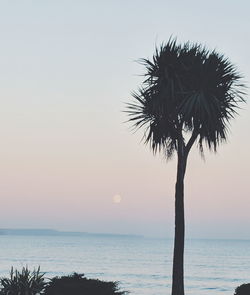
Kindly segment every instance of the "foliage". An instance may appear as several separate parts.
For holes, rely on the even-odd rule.
[[[47,295],[73,295],[71,294],[78,295],[124,295],[128,292],[119,291],[117,282],[107,282],[101,281],[97,279],[88,279],[82,274],[75,273],[68,276],[56,277],[51,279],[51,280],[45,288],[44,294]]]
[[[146,127],[145,132],[145,142],[149,143],[154,152],[158,150],[162,150],[166,153],[167,157],[171,157],[174,151],[176,151],[178,146],[178,138],[186,139],[190,133],[192,139],[190,143],[191,145],[197,138],[200,150],[203,153],[204,142],[210,149],[216,151],[218,144],[227,139],[228,125],[228,121],[236,116],[239,102],[244,102],[244,86],[241,82],[241,76],[236,69],[224,55],[218,53],[214,50],[210,51],[199,44],[192,44],[188,42],[182,45],[177,44],[175,39],[170,39],[166,44],[157,49],[152,60],[146,59],[141,59],[140,63],[145,66],[146,71],[145,75],[145,79],[141,87],[138,91],[133,93],[135,103],[129,103],[127,112],[129,113],[130,119],[134,124],[135,128]]]
[[[249,295],[250,293],[250,283],[246,284],[243,284],[239,286],[235,289],[235,294],[233,295]]]
[[[133,93],[134,102],[127,104],[129,119],[136,129],[145,128],[145,143],[150,145],[154,153],[162,150],[168,159],[176,152],[178,156],[177,175],[175,195],[175,232],[173,266],[172,294],[184,295],[183,265],[185,230],[184,205],[184,180],[188,155],[194,143],[198,141],[198,146],[202,155],[205,146],[216,152],[219,144],[227,140],[229,122],[237,113],[239,103],[244,102],[245,87],[241,81],[242,77],[237,71],[234,65],[225,57],[214,50],[210,51],[199,44],[193,44],[189,42],[182,44],[177,44],[176,40],[171,38],[168,42],[157,48],[152,60],[146,59],[140,59],[141,64],[145,66],[145,79],[138,91]]]
[[[34,269],[34,271],[30,271],[27,266],[23,267],[21,272],[17,271],[19,270],[14,270],[12,266],[9,278],[5,277],[4,278],[0,278],[0,282],[1,286],[0,295],[33,295],[40,294],[40,293],[44,288],[45,284],[44,277],[44,273],[40,273],[40,268],[39,266],[37,270]]]

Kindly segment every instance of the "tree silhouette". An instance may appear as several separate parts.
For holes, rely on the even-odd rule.
[[[176,151],[177,155],[177,177],[175,189],[175,231],[172,282],[172,295],[184,295],[184,282],[183,265],[185,228],[184,211],[184,178],[186,170],[187,160],[190,150],[196,141],[201,154],[205,146],[216,152],[218,145],[227,140],[229,122],[237,113],[238,104],[244,101],[244,86],[241,82],[241,76],[227,58],[215,51],[210,51],[201,45],[188,42],[183,44],[177,44],[176,39],[171,39],[157,49],[152,60],[141,58],[140,63],[146,68],[145,79],[138,91],[133,93],[134,101],[127,104],[127,111],[135,128],[145,127],[145,143],[150,145],[154,153],[163,152],[169,159]]]

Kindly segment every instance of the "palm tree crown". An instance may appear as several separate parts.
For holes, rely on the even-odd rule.
[[[141,88],[133,94],[136,102],[128,104],[128,112],[130,116],[130,121],[133,121],[135,127],[146,126],[145,137],[145,141],[150,144],[154,152],[158,150],[163,150],[169,158],[178,147],[178,141],[181,137],[187,150],[191,146],[197,138],[199,147],[203,152],[204,143],[211,149],[216,151],[218,144],[227,139],[227,122],[237,114],[238,103],[244,101],[244,86],[241,82],[241,76],[227,58],[215,51],[210,51],[198,44],[186,43],[182,45],[177,45],[176,40],[170,39],[167,43],[156,50],[152,62],[148,59],[141,59],[140,61],[146,68],[145,79]],[[189,142],[185,143],[186,134],[190,134]]]

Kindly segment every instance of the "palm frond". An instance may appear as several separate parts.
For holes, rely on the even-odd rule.
[[[199,148],[202,153],[205,145],[210,149],[216,151],[219,144],[227,139],[229,121],[236,116],[240,103],[245,102],[245,87],[242,81],[242,77],[238,72],[233,64],[222,54],[220,54],[214,50],[210,51],[201,45],[188,42],[182,45],[177,43],[176,39],[171,39],[165,44],[163,44],[155,50],[152,60],[146,59],[140,59],[139,61],[145,68],[145,79],[140,89],[136,92],[131,93],[135,101],[127,104],[127,112],[130,120],[136,129],[141,128],[145,128],[145,143],[150,145],[154,153],[163,150],[167,157],[171,157],[173,153],[177,148],[178,138],[184,138],[184,132],[190,132],[197,135]]]

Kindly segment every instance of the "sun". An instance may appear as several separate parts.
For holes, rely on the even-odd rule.
[[[120,202],[121,204],[122,199],[121,195],[117,194],[113,196],[113,203],[119,204]]]

